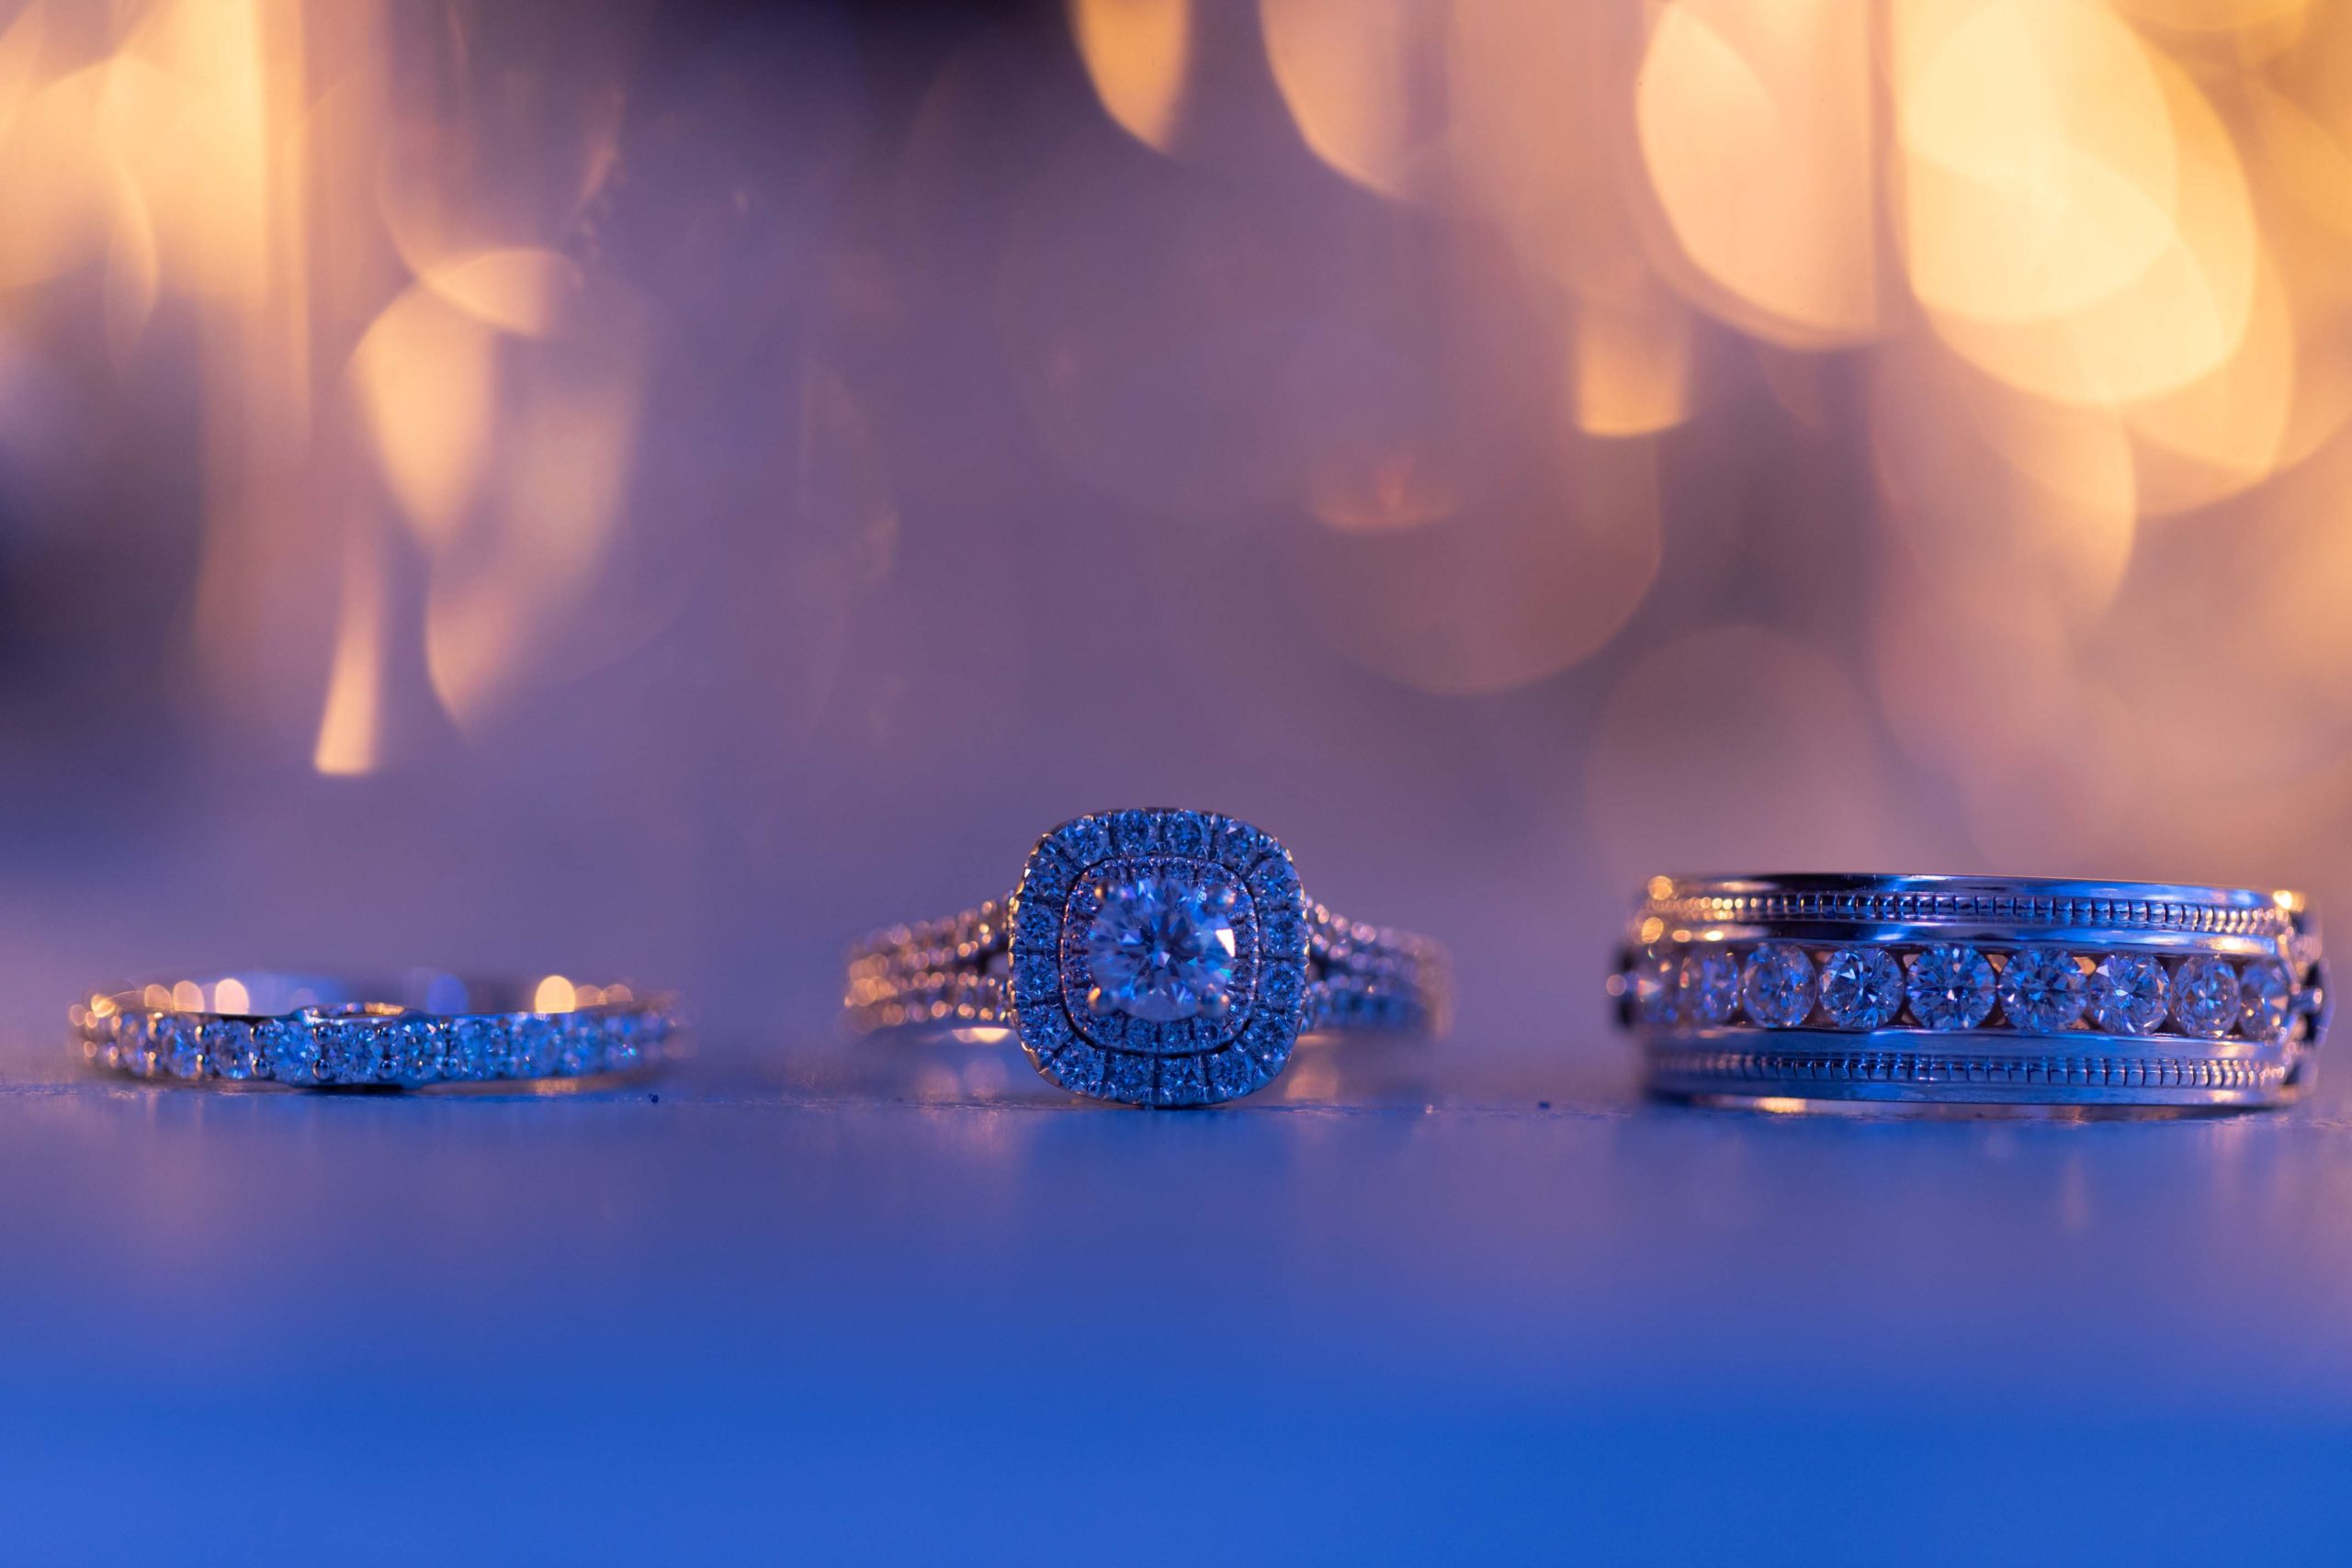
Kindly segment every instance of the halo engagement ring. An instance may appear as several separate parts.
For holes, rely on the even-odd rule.
[[[1944,876],[1796,875],[1714,880],[1653,878],[1609,988],[1640,1044],[1649,1089],[1665,1097],[1778,1107],[1787,1101],[1868,1101],[2210,1109],[2263,1108],[2289,1103],[2311,1087],[2330,1010],[2315,918],[2301,895],[2190,886]]]
[[[1088,815],[1052,830],[1033,850],[1013,895],[949,919],[878,933],[852,953],[845,1004],[853,1027],[862,1032],[912,1026],[1010,1029],[1043,1077],[1078,1094],[1138,1106],[1210,1105],[1250,1093],[1280,1074],[1301,1033],[1349,1028],[1435,1032],[1442,1027],[1448,974],[1442,949],[1420,937],[1351,923],[1306,899],[1289,854],[1272,837],[1244,822],[1207,813],[1157,808]]]
[[[306,1089],[419,1089],[445,1086],[553,1089],[599,1087],[647,1075],[679,1050],[672,998],[639,995],[625,986],[579,986],[560,976],[492,983],[424,972],[404,981],[369,982],[281,975],[247,975],[93,994],[70,1010],[75,1044],[93,1067],[133,1077],[213,1087],[281,1086]]]

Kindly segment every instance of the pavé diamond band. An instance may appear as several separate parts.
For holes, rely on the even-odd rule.
[[[1648,1088],[1668,1097],[1747,1102],[1787,1100],[2235,1108],[2284,1105],[2311,1087],[2329,1011],[2316,921],[2301,896],[2201,886],[1970,877],[1804,875],[1715,880],[1653,879],[1609,987],[1642,1049]]]
[[[164,1082],[217,1087],[278,1086],[305,1089],[570,1086],[642,1076],[678,1050],[674,1007],[668,998],[639,996],[626,987],[577,986],[558,976],[522,982],[488,982],[423,973],[401,982],[367,982],[280,975],[251,975],[93,994],[70,1010],[72,1035],[87,1063],[104,1071]]]
[[[1281,1072],[1300,1033],[1352,1027],[1433,1032],[1442,1027],[1448,974],[1442,950],[1422,938],[1345,921],[1306,899],[1289,853],[1272,837],[1244,822],[1202,812],[1125,810],[1080,818],[1051,831],[1033,850],[1013,896],[943,921],[879,932],[852,952],[845,1004],[852,1025],[862,1032],[908,1026],[1009,1029],[1046,1079],[1087,1097],[1148,1106],[1209,1105],[1252,1092]]]

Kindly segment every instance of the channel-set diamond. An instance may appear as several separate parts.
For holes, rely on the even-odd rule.
[[[1815,966],[1809,954],[1798,944],[1787,942],[1770,942],[1758,947],[1747,959],[1740,981],[1740,1000],[1749,1021],[1767,1027],[1788,1028],[1801,1024],[1813,1010],[1815,1002]]]
[[[2097,1027],[2109,1033],[2134,1035],[2150,1033],[2161,1026],[2169,1010],[2169,976],[2160,961],[2145,954],[2108,954],[2096,964],[2088,983],[2088,1011]]]
[[[2241,966],[2239,1030],[2249,1038],[2274,1040],[2285,1033],[2292,1018],[2293,987],[2284,965],[2274,961],[2256,960]]]
[[[1679,976],[1677,1014],[1679,1021],[1689,1025],[1713,1026],[1728,1021],[1739,1000],[1740,965],[1728,951],[1712,946],[1691,950],[1682,960]]]
[[[1816,1019],[1838,1030],[1867,1031],[1894,1026],[1908,1007],[1910,1022],[1934,1031],[1998,1028],[2057,1036],[2082,1029],[2137,1037],[2165,1030],[2217,1039],[2234,1032],[2247,1039],[2277,1043],[2293,1035],[2299,996],[2293,972],[2279,960],[2252,959],[2237,964],[2210,953],[2168,960],[2151,953],[2082,954],[2056,946],[2022,946],[1998,961],[1971,944],[1931,943],[1919,947],[1840,946],[1823,953],[1798,942],[1770,940],[1742,951],[1718,942],[1650,947],[1629,953],[1617,987],[1637,1021],[1652,1027],[1713,1028],[1737,1021],[1770,1029],[1794,1029]]]
[[[1822,963],[1820,987],[1824,1011],[1838,1028],[1852,1030],[1872,1030],[1884,1027],[1898,1016],[1904,1005],[1904,976],[1897,960],[1881,948],[1841,947],[1831,952]]]
[[[1926,1028],[1941,1031],[1973,1029],[1983,1022],[1993,1008],[1996,991],[1995,973],[1989,961],[1973,947],[1961,944],[1939,944],[1924,948],[1912,961],[1905,994],[1913,1015]]]
[[[2187,1033],[2212,1037],[2225,1035],[2238,1018],[2241,1005],[2238,976],[2227,959],[2201,954],[2183,960],[2173,976],[2172,1010],[2175,1022]]]
[[[2054,1033],[2072,1026],[2086,1010],[2087,987],[2084,972],[2072,954],[2055,948],[2025,948],[2010,953],[2001,972],[1997,990],[2003,1013],[2015,1027],[2035,1032]]]

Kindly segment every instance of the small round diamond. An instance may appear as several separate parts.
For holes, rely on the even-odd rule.
[[[446,1075],[446,1048],[449,1032],[447,1025],[437,1021],[413,1018],[401,1021],[393,1029],[386,1071],[390,1080],[405,1087],[416,1087],[438,1081]]]
[[[511,1052],[503,1066],[503,1075],[520,1078],[536,1078],[552,1076],[560,1055],[561,1030],[555,1018],[544,1015],[523,1015],[514,1020],[508,1038]]]
[[[1081,1043],[1070,1045],[1053,1056],[1045,1064],[1056,1081],[1075,1093],[1092,1095],[1101,1093],[1106,1066],[1102,1053],[1090,1044]]]
[[[492,1017],[469,1016],[450,1020],[444,1043],[443,1075],[455,1081],[477,1081],[496,1076],[508,1050],[503,1021]]]
[[[632,1071],[641,1066],[647,1032],[645,1016],[641,1013],[621,1012],[608,1016],[605,1032],[603,1068],[605,1072],[617,1073]]]
[[[1906,995],[1914,1017],[1927,1028],[1942,1031],[1972,1029],[1984,1022],[1995,1001],[1995,975],[1989,961],[1974,948],[1959,944],[1940,944],[1924,949],[1911,962]]]
[[[142,1077],[152,1074],[154,1064],[151,1021],[146,1014],[126,1012],[118,1019],[114,1033],[113,1065],[124,1072]]]
[[[605,1016],[597,1013],[576,1013],[564,1021],[558,1070],[564,1076],[576,1077],[594,1075],[603,1069],[605,1058]]]
[[[198,1022],[178,1015],[166,1015],[156,1021],[153,1036],[158,1064],[162,1072],[175,1077],[191,1080],[200,1077],[204,1071]]]
[[[1671,1021],[1679,983],[1679,963],[1671,952],[1652,949],[1635,956],[1628,974],[1634,1015],[1645,1023],[1660,1023]]]
[[[1259,1080],[1256,1068],[1243,1051],[1230,1048],[1216,1053],[1206,1059],[1206,1072],[1211,1088],[1219,1099],[1237,1098],[1255,1088]]]
[[[1737,964],[1728,953],[1719,948],[1703,948],[1685,954],[1679,972],[1677,1014],[1682,1023],[1702,1026],[1721,1025],[1731,1016],[1738,999],[1739,976]]]
[[[388,1081],[390,1076],[385,1025],[371,1018],[339,1018],[322,1021],[317,1027],[320,1079],[325,1083],[355,1086]]]
[[[1197,1056],[1178,1056],[1166,1059],[1160,1066],[1156,1102],[1165,1105],[1199,1105],[1210,1099],[1209,1088],[1203,1061]]]
[[[253,1026],[241,1021],[221,1020],[207,1022],[200,1032],[206,1065],[212,1076],[229,1081],[245,1081],[263,1070],[258,1057]]]
[[[2211,1037],[2224,1035],[2236,1021],[2240,1010],[2239,982],[2236,973],[2227,960],[2210,955],[2199,955],[2183,960],[2175,972],[2172,991],[2172,1011],[2175,1021],[2185,1032]]]
[[[1148,1104],[1154,1100],[1155,1062],[1149,1055],[1108,1052],[1102,1082],[1102,1096],[1133,1104]]]
[[[2011,954],[2002,971],[1998,987],[1999,1002],[2009,1023],[2021,1030],[2044,1033],[2059,1032],[2075,1022],[2086,1008],[2087,987],[2085,974],[2071,953],[2053,948],[2029,948]]]
[[[2140,954],[2109,954],[2098,962],[2087,985],[2089,1015],[2099,1029],[2110,1033],[2139,1035],[2151,1032],[2161,1026],[2169,1008],[2169,979],[2160,961]]]
[[[1858,1030],[1883,1029],[1900,1013],[1904,1001],[1904,979],[1899,964],[1883,949],[1848,947],[1833,951],[1821,965],[1820,988],[1824,1011],[1837,1027]]]
[[[2293,987],[2284,965],[2274,961],[2261,960],[2245,964],[2240,976],[2241,1032],[2251,1039],[2274,1040],[2285,1034],[2291,1017]]]
[[[1740,999],[1750,1021],[1771,1029],[1800,1025],[1813,1010],[1815,996],[1815,968],[1810,955],[1794,943],[1776,942],[1760,946],[1747,961],[1740,981]]]
[[[1104,858],[1111,852],[1108,828],[1102,818],[1090,817],[1077,819],[1064,825],[1051,835],[1065,858],[1077,867],[1084,868]]]
[[[320,1081],[320,1052],[311,1029],[299,1021],[287,1019],[268,1020],[255,1028],[256,1043],[274,1079],[292,1085],[312,1086]]]

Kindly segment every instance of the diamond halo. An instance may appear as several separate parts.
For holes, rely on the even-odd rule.
[[[1072,1092],[1134,1104],[1170,1106],[1217,1103],[1253,1091],[1281,1071],[1306,1019],[1307,906],[1287,852],[1269,834],[1235,819],[1179,809],[1102,813],[1064,824],[1043,838],[1029,858],[1012,904],[1011,998],[1022,1044],[1042,1075]]]

